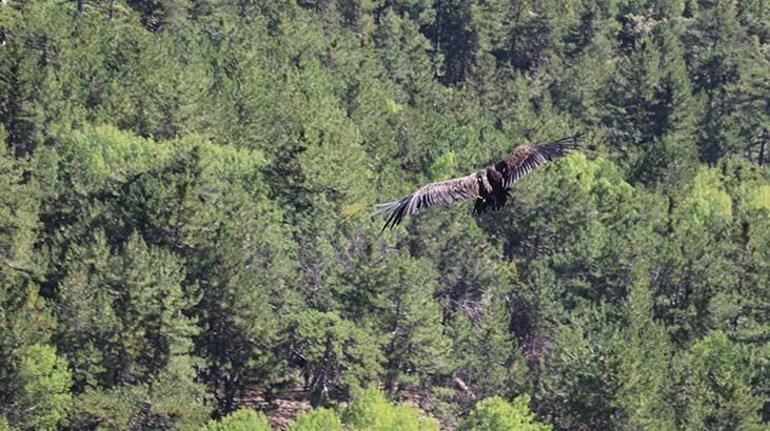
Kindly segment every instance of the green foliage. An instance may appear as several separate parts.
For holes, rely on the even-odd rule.
[[[717,332],[705,337],[693,345],[691,349],[680,357],[679,367],[683,367],[680,372],[685,381],[686,392],[693,395],[686,405],[683,426],[686,430],[705,429],[735,429],[758,430],[766,428],[760,422],[759,410],[763,401],[752,393],[751,385],[753,370],[748,364],[752,361],[746,348],[729,340],[723,332]]]
[[[288,317],[286,341],[289,345],[289,361],[303,364],[304,385],[310,396],[314,406],[327,403],[330,398],[346,398],[350,391],[358,387],[364,387],[377,378],[381,371],[381,353],[375,340],[365,331],[358,328],[351,322],[342,319],[335,313],[325,313],[313,311],[307,311]]]
[[[201,429],[204,431],[269,431],[272,429],[269,421],[263,412],[257,412],[251,409],[246,408],[242,408],[218,420],[211,420]]]
[[[195,372],[192,361],[186,356],[173,357],[168,365],[162,370],[148,383],[123,385],[110,389],[88,389],[75,398],[67,422],[68,427],[75,429],[102,429],[131,430],[140,427],[176,428],[184,430],[197,430],[209,417],[209,409],[202,403],[206,397],[204,387],[194,382]]]
[[[171,254],[147,246],[135,233],[118,253],[110,254],[107,250],[105,235],[97,233],[94,251],[77,253],[72,259],[78,263],[90,258],[95,270],[89,271],[89,267],[75,266],[62,283],[61,302],[68,305],[61,317],[61,335],[65,351],[71,352],[78,369],[88,374],[79,376],[80,384],[93,383],[109,387],[124,383],[145,382],[167,364],[172,356],[189,353],[191,348],[190,337],[196,333],[195,325],[180,312],[189,309],[196,296],[184,291],[180,286],[183,276],[182,269]],[[99,290],[100,285],[110,286],[109,290]],[[91,353],[81,359],[75,357],[87,352]],[[100,345],[98,357],[94,351]]]
[[[72,397],[70,392],[71,376],[65,359],[57,355],[55,350],[52,346],[35,344],[28,347],[19,353],[20,361],[16,370],[16,396],[9,413],[12,426],[21,430],[55,430],[67,412],[71,403]]]
[[[508,329],[511,316],[502,301],[496,301],[488,296],[481,299],[478,310],[473,310],[477,315],[472,318],[468,316],[471,312],[456,312],[452,326],[453,350],[452,358],[456,361],[455,379],[459,379],[467,387],[460,392],[467,397],[482,399],[499,394],[511,396],[529,389],[529,371],[520,350],[517,342]]]
[[[458,429],[462,431],[479,431],[483,430],[498,431],[508,430],[515,431],[550,431],[551,427],[536,421],[535,415],[529,410],[530,399],[528,395],[523,395],[514,399],[512,403],[507,402],[499,397],[488,398],[478,402],[474,409],[462,423]]]
[[[132,0],[34,1],[0,0],[0,334],[0,429],[199,429],[211,416],[267,428],[267,418],[238,408],[257,405],[280,423],[294,411],[289,400],[337,409],[313,411],[297,419],[296,429],[422,428],[457,427],[478,402],[471,417],[510,425],[514,417],[539,429],[534,414],[556,429],[764,429],[770,420],[770,171],[770,3],[766,0],[571,1],[443,0],[267,0]],[[523,144],[570,135],[584,131],[579,150],[515,183],[505,209],[473,218],[467,203],[431,209],[382,234],[371,204],[401,198],[427,182],[470,173]],[[401,405],[392,405],[379,393],[358,390],[376,384]]]
[[[388,402],[382,392],[373,388],[361,390],[354,394],[353,401],[343,413],[343,423],[357,431],[396,431],[439,430],[439,423],[434,419],[427,416],[416,407],[406,404],[395,405]]]
[[[567,427],[594,429],[610,429],[618,412],[613,404],[621,384],[617,371],[620,359],[613,353],[619,344],[619,330],[616,323],[612,323],[609,307],[604,305],[572,311],[570,321],[559,326],[556,330],[551,353],[545,358],[536,400],[541,404],[546,420]]]
[[[667,327],[676,342],[684,342],[704,336],[713,325],[708,309],[709,303],[717,292],[727,292],[738,281],[740,269],[733,258],[737,244],[726,239],[727,227],[733,223],[733,200],[724,187],[724,180],[716,169],[701,168],[688,195],[682,198],[676,207],[669,206],[668,237],[671,241],[664,252],[657,254],[662,270],[656,283],[658,292],[657,304],[658,312],[667,322]]]
[[[342,424],[340,417],[335,411],[324,408],[317,408],[307,412],[301,413],[289,427],[288,431],[343,431]]]
[[[715,170],[704,168],[698,174],[695,178],[690,196],[684,199],[680,208],[687,215],[682,215],[682,220],[685,220],[689,223],[699,224],[722,223],[729,222],[733,213],[731,197],[721,188],[719,172]]]
[[[89,389],[77,395],[73,401],[73,406],[67,421],[68,426],[77,429],[110,429],[126,431],[131,429],[132,420],[141,407],[141,403],[146,394],[146,386],[123,386],[107,390]]]
[[[621,385],[616,399],[623,412],[620,427],[630,429],[671,429],[675,428],[673,411],[670,406],[669,397],[672,391],[670,375],[670,357],[671,347],[664,327],[653,319],[652,291],[649,286],[647,268],[638,266],[634,272],[626,306],[629,322],[623,332],[621,345],[617,347],[620,358],[619,370]]]

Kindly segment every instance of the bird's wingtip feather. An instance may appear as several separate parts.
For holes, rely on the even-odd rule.
[[[399,204],[401,200],[397,200],[388,202],[375,204],[375,211],[371,213],[371,216],[379,216],[390,212],[396,208]]]
[[[375,216],[381,216],[386,218],[382,231],[386,230],[389,227],[393,227],[399,224],[401,221],[403,209],[403,204],[406,198],[404,199],[398,200],[377,204],[375,204],[376,210],[370,215]]]

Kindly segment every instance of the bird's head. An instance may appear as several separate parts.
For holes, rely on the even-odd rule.
[[[506,161],[501,161],[495,165],[495,169],[501,174],[505,177],[508,173],[508,169],[509,170],[507,163],[504,162]]]

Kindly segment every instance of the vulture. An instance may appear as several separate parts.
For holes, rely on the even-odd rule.
[[[466,176],[428,184],[402,199],[377,205],[377,213],[384,214],[386,219],[383,229],[391,228],[401,223],[404,218],[437,204],[450,204],[468,199],[476,199],[473,210],[474,216],[490,210],[498,210],[506,204],[508,194],[512,184],[527,175],[535,169],[565,154],[570,150],[576,148],[579,134],[554,141],[518,146],[500,162],[488,166]]]

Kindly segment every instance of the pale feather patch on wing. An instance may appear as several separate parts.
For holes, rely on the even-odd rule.
[[[383,229],[400,224],[404,217],[410,215],[414,214],[426,208],[439,204],[449,204],[463,200],[478,197],[478,187],[476,181],[476,173],[467,176],[430,184],[418,189],[415,193],[400,200],[378,205],[380,212],[387,214],[387,219]]]
[[[563,155],[569,150],[577,147],[577,139],[581,134],[577,134],[572,136],[549,142],[517,147],[502,161],[495,165],[489,166],[468,176],[430,184],[419,189],[414,193],[399,200],[378,205],[377,213],[384,214],[387,218],[383,230],[399,224],[405,216],[414,214],[426,208],[442,203],[453,203],[461,200],[480,197],[480,181],[488,193],[493,193],[507,192],[513,182],[517,181],[541,166]],[[497,202],[495,197],[492,202]]]

